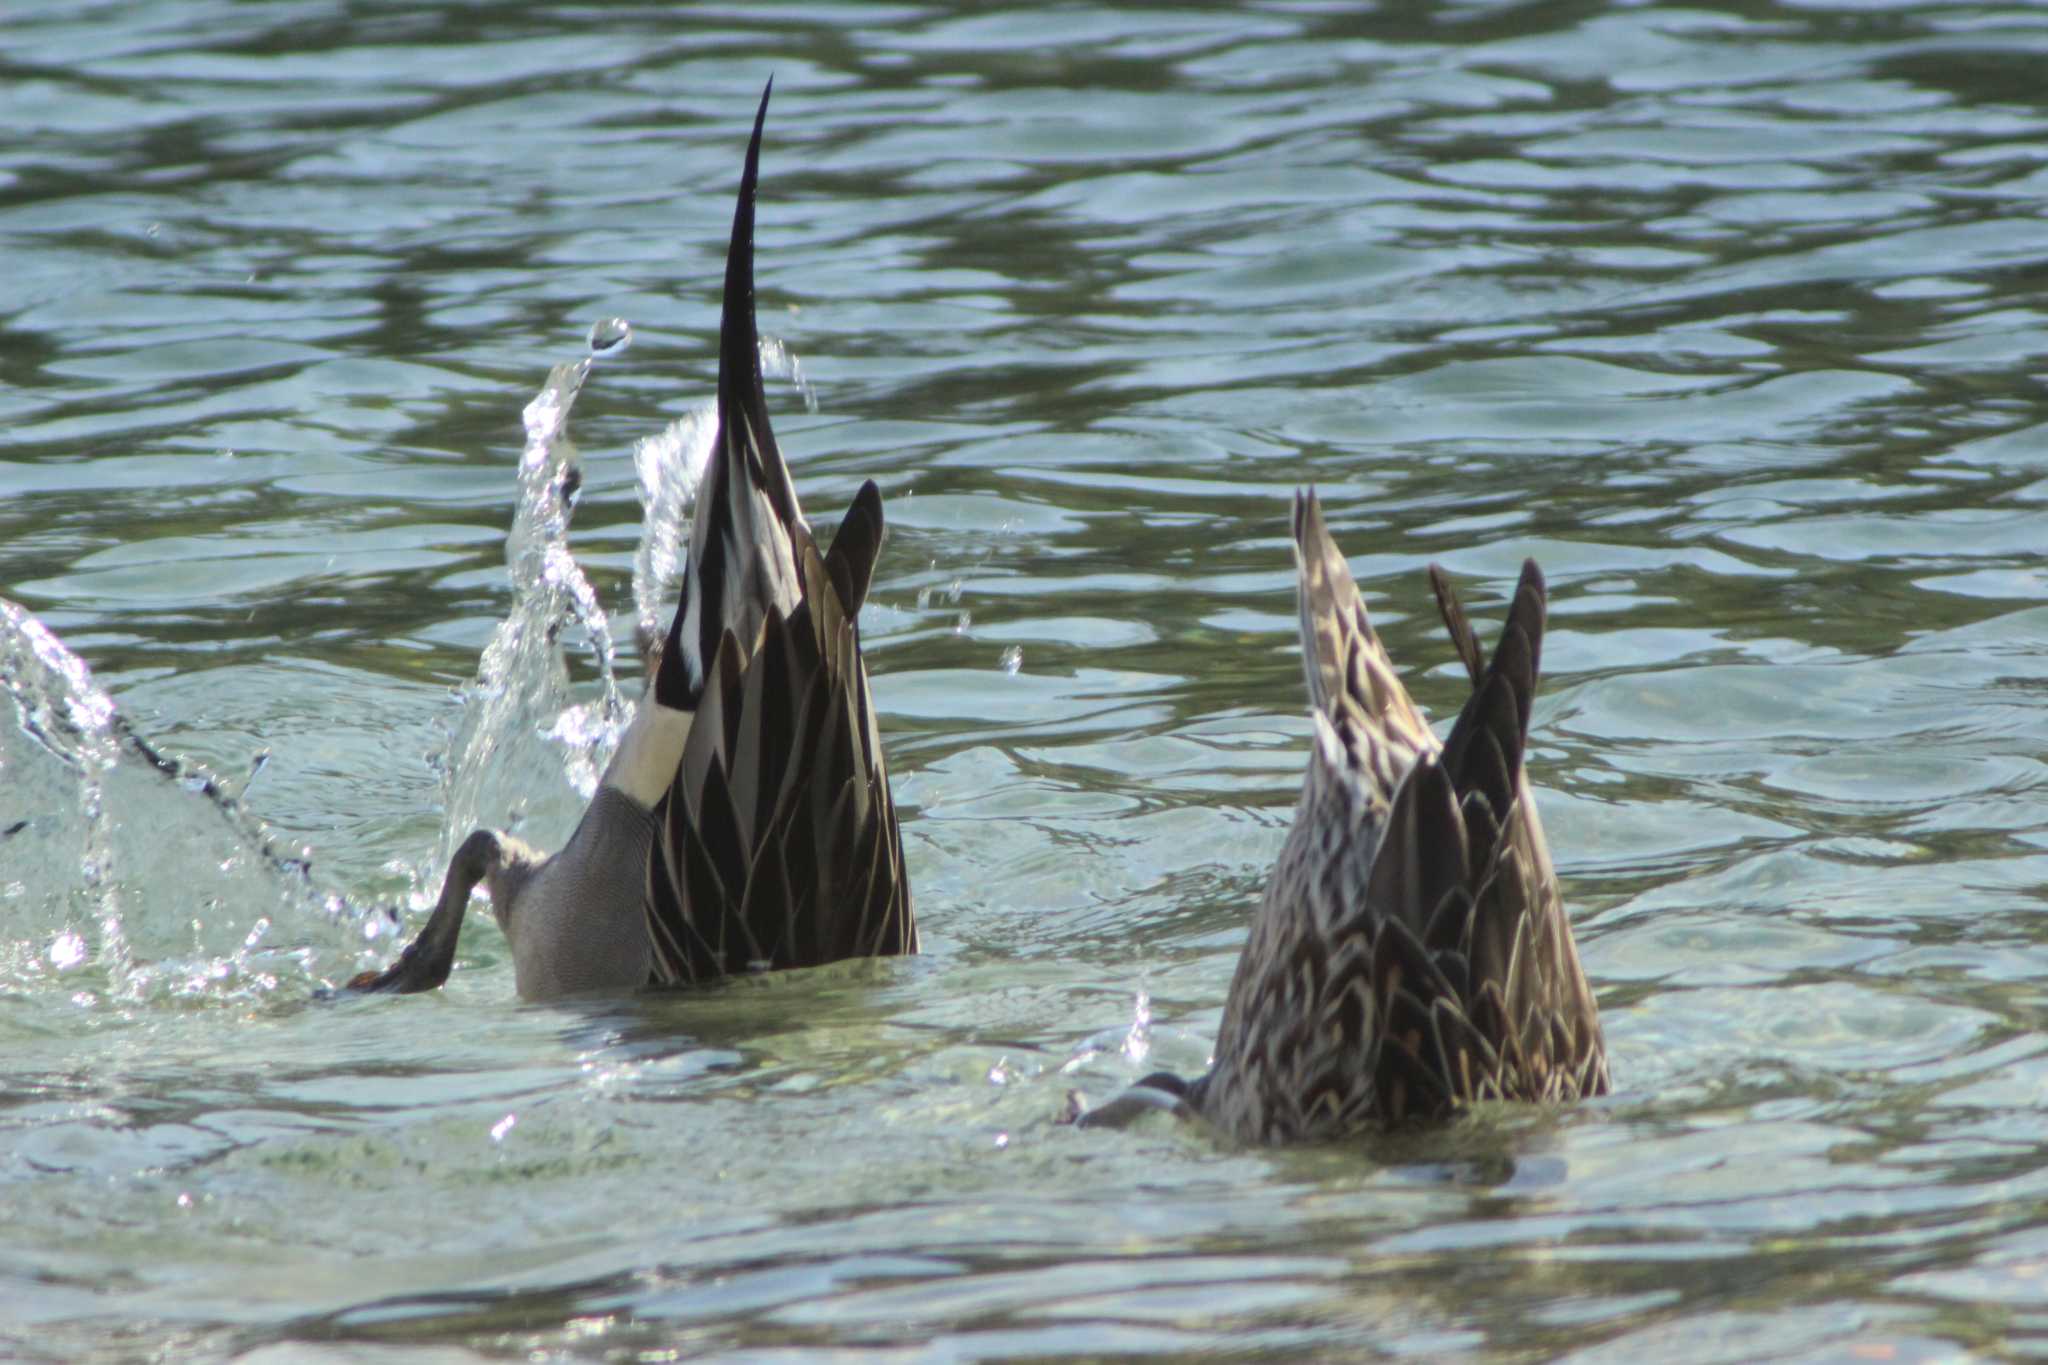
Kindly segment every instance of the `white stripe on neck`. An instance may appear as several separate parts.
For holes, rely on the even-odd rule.
[[[660,705],[651,687],[643,699],[600,783],[617,790],[649,810],[668,792],[675,778],[695,714]]]

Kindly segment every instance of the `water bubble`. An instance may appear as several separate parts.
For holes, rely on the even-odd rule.
[[[603,357],[621,354],[630,347],[632,340],[632,325],[622,317],[613,316],[601,319],[591,326],[588,336],[588,347],[592,357]]]
[[[969,632],[971,625],[971,613],[963,609],[957,615],[953,629],[955,635],[964,636]]]
[[[1013,676],[1019,673],[1022,664],[1023,652],[1020,646],[1012,645],[1004,650],[1000,657],[1000,666],[1005,673]]]

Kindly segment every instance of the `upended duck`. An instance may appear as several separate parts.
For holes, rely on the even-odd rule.
[[[471,892],[481,882],[512,949],[518,993],[527,999],[702,981],[730,974],[918,951],[900,835],[856,624],[883,540],[881,498],[872,480],[861,486],[828,549],[818,548],[770,425],[760,364],[753,295],[753,233],[759,154],[769,92],[764,92],[745,159],[728,254],[722,309],[716,436],[698,496],[679,603],[641,703],[578,826],[560,851],[548,856],[495,829],[472,832],[454,855],[427,926],[388,969],[351,980],[352,990],[401,993],[435,989],[448,978]]]
[[[1079,1116],[1084,1124],[1115,1124],[1153,1107],[1201,1117],[1239,1142],[1264,1143],[1335,1138],[1406,1119],[1438,1119],[1481,1099],[1559,1102],[1606,1093],[1609,1077],[1598,1009],[1581,966],[1523,764],[1545,622],[1546,587],[1536,563],[1526,561],[1502,634],[1489,661],[1441,569],[1430,569],[1438,606],[1474,691],[1440,744],[1397,677],[1311,489],[1297,493],[1293,521],[1301,637],[1315,733],[1302,796],[1232,980],[1211,1069],[1191,1082],[1165,1071],[1148,1076],[1108,1104]]]

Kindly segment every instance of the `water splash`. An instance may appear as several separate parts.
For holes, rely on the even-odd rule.
[[[643,515],[643,530],[635,560],[633,583],[636,639],[643,658],[651,662],[665,634],[665,619],[678,596],[689,510],[711,454],[719,426],[715,401],[704,401],[659,432],[636,443],[633,454]],[[816,396],[797,359],[780,340],[762,337],[757,346],[764,378],[785,380],[796,385],[807,412],[818,411]]]
[[[172,998],[220,1003],[259,998],[287,979],[310,984],[342,971],[394,921],[314,886],[308,851],[282,852],[233,791],[203,768],[163,754],[133,731],[78,657],[28,611],[0,599],[0,693],[11,701],[20,723],[0,729],[0,978],[78,977],[72,996],[81,1005]],[[518,468],[519,501],[505,551],[514,604],[482,653],[448,752],[440,865],[470,828],[487,822],[519,829],[542,814],[572,821],[594,789],[633,708],[619,693],[610,625],[594,588],[568,549],[567,536],[583,476],[567,422],[596,357],[614,357],[630,343],[630,326],[610,318],[591,329],[591,356],[555,367],[524,412],[526,440]],[[708,402],[634,449],[647,521],[636,561],[635,596],[641,620],[658,624],[661,601],[672,597],[689,506],[716,433],[715,408]],[[563,652],[564,636],[580,626],[599,673],[595,700],[574,702]],[[777,344],[764,347],[764,361],[812,395],[794,360]]]
[[[756,343],[764,378],[786,380],[797,388],[807,413],[815,413],[819,410],[815,392],[804,373],[800,362],[784,343],[772,337],[763,337]]]
[[[114,703],[92,680],[89,669],[41,621],[16,604],[0,598],[0,681],[18,711],[21,730],[75,779],[75,865],[80,877],[36,877],[39,885],[70,888],[66,917],[90,920],[98,931],[95,957],[109,981],[120,982],[128,976],[129,954],[122,930],[118,895],[110,880],[111,834],[105,812],[104,779],[117,760],[118,748],[113,729]],[[52,799],[46,809],[31,815],[0,807],[0,822],[11,871],[26,871],[25,846],[36,833],[54,836],[57,847],[69,843],[60,833],[67,813]],[[61,970],[82,965],[89,955],[84,937],[68,922],[58,929],[45,958]],[[40,784],[24,780],[22,758],[0,763],[7,772],[7,801],[34,801]]]
[[[1148,991],[1141,988],[1135,1000],[1132,1023],[1125,1034],[1121,1049],[1122,1055],[1136,1067],[1142,1068],[1151,1051],[1152,1016],[1151,999]]]
[[[664,635],[663,617],[678,596],[685,533],[689,524],[686,514],[708,461],[717,429],[716,405],[705,401],[659,432],[636,443],[633,454],[643,511],[643,531],[636,554],[632,585],[636,616],[636,635],[643,659],[651,660]]]
[[[1131,1023],[1126,1028],[1102,1030],[1074,1044],[1067,1059],[1059,1068],[1059,1075],[1068,1076],[1078,1074],[1099,1058],[1114,1056],[1122,1061],[1126,1068],[1141,1067],[1152,1052],[1153,1032],[1151,998],[1147,989],[1141,987],[1135,999]]]
[[[631,327],[624,319],[607,318],[590,329],[591,357],[557,366],[524,412],[527,439],[519,467],[519,503],[506,547],[514,604],[479,660],[477,678],[463,693],[464,716],[449,751],[445,819],[437,859],[444,866],[461,839],[477,825],[548,825],[537,842],[553,843],[592,795],[634,708],[618,690],[615,647],[605,609],[568,547],[568,532],[581,477],[581,458],[568,433],[569,418],[596,357],[612,358],[630,345]],[[650,659],[662,636],[663,617],[677,590],[690,507],[718,429],[715,404],[707,401],[634,447],[633,456],[644,514],[633,578],[636,636],[643,655]],[[562,649],[563,634],[572,626],[583,629],[595,656],[600,696],[593,702],[574,703]],[[790,377],[816,406],[799,367],[779,343],[763,345],[764,366]]]
[[[436,863],[444,866],[467,831],[483,823],[518,829],[543,811],[565,817],[590,797],[630,714],[615,677],[615,650],[606,614],[589,580],[568,550],[568,530],[582,479],[580,455],[567,433],[568,417],[592,368],[590,359],[557,365],[524,411],[526,441],[518,469],[519,500],[505,549],[514,602],[480,657],[476,679],[463,690],[464,714],[452,746],[446,785],[446,817]],[[596,657],[600,695],[594,703],[574,704],[560,642],[571,625],[582,628]]]
[[[206,769],[165,756],[133,730],[79,658],[25,608],[0,600],[0,686],[20,724],[0,731],[0,846],[6,871],[0,882],[0,958],[7,976],[78,978],[72,997],[81,1005],[200,995],[212,999],[255,996],[274,989],[283,973],[310,980],[316,965],[312,941],[323,936],[340,948],[362,912],[314,886],[306,857],[280,851],[267,829]],[[293,943],[272,944],[272,925],[291,924]]]

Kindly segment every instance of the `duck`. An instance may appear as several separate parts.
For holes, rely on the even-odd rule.
[[[1205,1121],[1230,1139],[1248,1145],[1330,1141],[1407,1122],[1441,1121],[1482,1100],[1560,1104],[1607,1093],[1611,1080],[1599,1010],[1579,957],[1524,762],[1546,618],[1547,584],[1534,560],[1525,561],[1499,639],[1488,659],[1446,573],[1433,564],[1428,572],[1438,608],[1473,690],[1441,742],[1397,675],[1311,487],[1297,490],[1293,514],[1299,629],[1314,732],[1301,797],[1232,977],[1209,1071],[1193,1080],[1158,1071],[1092,1111],[1071,1098],[1069,1114],[1085,1125],[1118,1126],[1151,1109]]]
[[[873,480],[864,481],[826,548],[811,531],[772,429],[761,370],[754,300],[754,228],[761,143],[773,80],[761,97],[740,180],[724,276],[714,442],[695,502],[679,603],[649,670],[650,680],[592,799],[563,847],[547,854],[498,829],[476,829],[456,849],[428,923],[388,968],[358,974],[346,988],[359,993],[412,993],[436,989],[448,979],[472,893],[481,885],[511,949],[518,995],[528,1000],[699,983],[750,972],[918,952],[919,936],[858,622],[884,538],[881,496]]]

